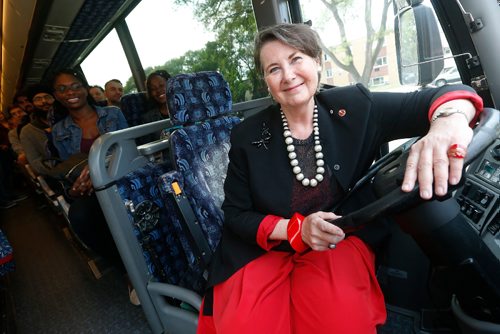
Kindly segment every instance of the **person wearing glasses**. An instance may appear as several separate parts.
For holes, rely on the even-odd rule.
[[[60,158],[64,160],[76,153],[88,153],[93,142],[102,134],[129,127],[120,109],[113,106],[103,107],[92,105],[93,100],[88,92],[88,85],[83,76],[79,73],[70,69],[65,69],[56,73],[52,82],[52,86],[56,100],[68,111],[68,115],[53,126],[53,142],[59,153]]]
[[[120,109],[114,106],[103,107],[94,105],[88,90],[89,86],[83,75],[79,72],[72,69],[64,69],[55,73],[51,85],[57,102],[68,111],[68,115],[53,125],[52,136],[53,143],[58,152],[59,156],[63,161],[71,158],[76,155],[83,156],[88,154],[93,143],[98,137],[105,133],[127,128],[128,125]],[[101,208],[93,190],[92,182],[90,178],[88,165],[85,166],[67,191],[70,203],[68,217],[73,230],[85,245],[120,269],[124,269]]]

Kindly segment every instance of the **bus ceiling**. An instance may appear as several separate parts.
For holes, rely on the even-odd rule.
[[[111,30],[118,21],[123,20],[140,1],[140,0],[21,0],[0,0],[2,7],[2,33],[1,74],[1,105],[3,111],[10,104],[16,91],[32,84],[44,81],[56,70],[63,67],[74,67],[79,65],[84,59]]]

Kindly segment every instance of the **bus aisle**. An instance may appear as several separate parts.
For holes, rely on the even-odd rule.
[[[71,241],[66,238],[63,229],[65,225],[63,217],[58,215],[49,207],[40,208],[43,199],[32,193],[29,198],[20,202],[15,207],[5,210],[0,210],[0,227],[4,232],[13,248],[15,265],[15,271],[1,281],[6,283],[12,302],[12,312],[15,316],[15,325],[18,333],[151,333],[141,308],[130,304],[127,292],[127,283],[120,273],[111,268],[104,271],[100,279],[95,278],[82,255]]]

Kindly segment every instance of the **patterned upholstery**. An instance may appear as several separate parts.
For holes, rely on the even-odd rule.
[[[132,93],[122,96],[121,101],[121,109],[124,116],[128,123],[129,127],[135,126],[141,124],[141,115],[147,111],[147,94],[144,92],[137,93]]]
[[[162,194],[167,212],[169,212],[169,222],[174,230],[175,229],[177,240],[184,252],[184,257],[178,259],[176,260],[183,261],[182,282],[179,283],[180,286],[190,289],[202,294],[204,289],[205,280],[203,277],[203,269],[193,250],[190,240],[184,230],[180,215],[176,214],[177,208],[174,200],[170,197],[173,192],[172,183],[176,180],[183,189],[184,185],[181,177],[176,171],[172,171],[160,176],[158,185]]]
[[[223,216],[220,208],[223,200],[223,184],[227,168],[230,132],[233,126],[239,122],[239,118],[227,115],[231,110],[231,95],[227,84],[219,73],[213,72],[198,73],[178,76],[171,80],[172,88],[167,91],[169,101],[176,101],[169,106],[171,115],[177,119],[176,125],[188,125],[173,132],[170,140],[177,171],[169,171],[168,164],[148,164],[117,181],[118,190],[125,206],[135,234],[140,244],[151,276],[156,280],[184,287],[199,293],[203,292],[205,280],[203,276],[204,269],[192,248],[191,239],[186,231],[175,200],[172,196],[172,181],[178,181],[188,199],[208,241],[210,248],[214,251],[220,238]],[[124,97],[125,101],[128,105],[133,105]],[[139,97],[133,96],[135,103]]]
[[[185,236],[182,232],[180,225],[175,215],[171,215],[172,199],[161,195],[157,183],[159,176],[167,172],[168,164],[154,164],[150,163],[143,167],[130,173],[126,176],[117,181],[118,190],[123,202],[127,208],[127,212],[135,234],[142,248],[143,254],[150,273],[155,280],[185,287],[201,292],[203,284],[201,276],[197,271],[194,258]]]
[[[3,232],[0,229],[0,276],[2,276],[14,270],[13,252],[12,248]]]
[[[198,72],[197,73],[177,75],[169,79],[167,86],[167,98],[171,119],[173,125],[184,125],[220,116],[231,112],[232,104],[232,98],[230,90],[227,83],[219,72]]]
[[[223,188],[228,162],[228,153],[230,146],[230,133],[233,127],[241,121],[238,117],[228,115],[231,111],[231,95],[228,85],[220,74],[216,72],[203,72],[172,77],[169,81],[167,96],[171,118],[175,120],[176,124],[185,126],[173,132],[170,138],[172,159],[175,163],[176,172],[171,172],[161,177],[162,185],[162,190],[169,191],[169,182],[176,178],[182,180],[184,193],[188,198],[197,220],[200,224],[211,249],[214,251],[220,239],[223,216],[221,207],[224,196]]]
[[[220,208],[224,198],[223,185],[227,171],[230,133],[232,127],[240,122],[239,118],[230,116],[224,116],[217,119],[210,120],[196,125],[185,127],[174,132],[171,137],[171,143],[173,159],[176,163],[176,168],[183,177],[184,189],[196,216],[206,235],[210,246],[214,250],[220,238],[221,228],[223,220],[223,214]]]

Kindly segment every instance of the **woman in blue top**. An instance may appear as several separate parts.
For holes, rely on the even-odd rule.
[[[68,111],[68,115],[53,126],[52,133],[52,139],[61,159],[65,160],[75,154],[82,153],[88,154],[93,143],[101,134],[129,127],[120,109],[116,107],[102,107],[94,105],[92,97],[88,94],[88,85],[82,75],[77,72],[70,69],[67,69],[57,72],[53,79],[52,86],[54,90],[54,95],[58,102]],[[93,190],[88,172],[88,168],[85,168],[80,176],[68,193],[73,197],[89,193]]]
[[[55,97],[59,104],[67,110],[68,115],[52,126],[52,140],[62,160],[66,160],[77,153],[81,156],[88,154],[93,143],[99,136],[105,133],[126,128],[128,125],[120,109],[112,106],[108,107],[96,106],[88,91],[88,85],[83,76],[79,72],[69,69],[65,69],[56,73],[52,82]],[[67,192],[71,198],[71,203],[68,215],[72,228],[84,244],[100,255],[115,263],[119,267],[123,267],[100,206],[94,193],[87,164],[83,169],[79,176]]]
[[[53,126],[53,136],[54,144],[59,152],[60,156],[63,160],[76,153],[83,152],[88,153],[92,144],[98,136],[104,133],[121,129],[128,127],[127,123],[121,111],[118,107],[103,107],[89,104],[91,98],[88,93],[85,81],[79,74],[73,71],[63,70],[56,75],[53,82],[54,94],[59,103],[68,110],[69,114],[63,119]]]

